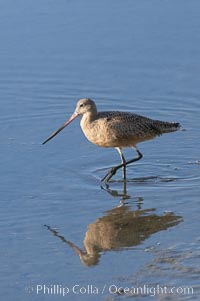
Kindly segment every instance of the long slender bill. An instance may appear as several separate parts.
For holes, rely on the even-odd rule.
[[[78,115],[75,111],[70,118],[59,128],[54,132],[42,143],[43,145],[49,141],[53,138],[61,131],[76,118]]]

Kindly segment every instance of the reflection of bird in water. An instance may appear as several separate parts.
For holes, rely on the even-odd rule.
[[[142,154],[138,149],[136,145],[141,142],[152,139],[165,133],[168,133],[176,131],[180,128],[180,124],[173,122],[166,122],[152,119],[132,113],[126,112],[111,111],[105,112],[98,112],[95,104],[91,99],[83,98],[78,101],[75,111],[68,121],[67,121],[47,139],[42,143],[44,144],[50,140],[69,124],[73,120],[78,116],[82,114],[81,127],[87,139],[91,142],[99,146],[109,148],[116,148],[119,153],[122,163],[114,167],[108,172],[102,180],[108,182],[116,172],[118,169],[123,168],[123,178],[126,179],[126,166],[142,158]],[[136,151],[138,156],[128,161],[125,160],[122,150],[125,147],[131,147]]]
[[[55,236],[60,238],[64,242],[66,243],[80,256],[81,262],[87,266],[91,266],[96,265],[99,261],[101,252],[113,250],[120,250],[124,248],[131,247],[138,245],[141,243],[151,235],[155,233],[169,228],[178,224],[181,220],[181,216],[176,216],[172,213],[158,216],[154,213],[154,209],[140,210],[132,211],[130,206],[121,206],[108,211],[106,213],[103,217],[99,218],[93,223],[88,226],[88,229],[85,235],[84,243],[85,251],[82,250],[74,244],[63,237],[55,230],[48,226],[47,227]]]

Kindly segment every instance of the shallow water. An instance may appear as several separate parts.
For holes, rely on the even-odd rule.
[[[0,204],[1,220],[1,300],[57,300],[61,299],[78,300],[122,300],[126,298],[137,300],[149,299],[149,295],[155,295],[154,300],[199,300],[199,254],[200,137],[199,132],[200,100],[200,45],[199,34],[200,22],[199,15],[200,3],[196,1],[128,1],[124,2],[118,1],[51,1],[37,2],[21,0],[16,3],[10,0],[1,3],[0,16],[0,65],[1,121],[1,200]],[[133,111],[155,119],[178,121],[184,130],[138,145],[145,158],[127,169],[128,180],[124,184],[119,170],[108,187],[99,181],[111,166],[120,162],[116,150],[99,148],[87,142],[79,127],[79,120],[75,121],[52,141],[42,147],[41,142],[68,118],[73,111],[78,98],[87,96],[95,100],[99,110],[116,110]],[[132,150],[125,150],[125,156],[130,158],[134,155]],[[192,288],[188,293],[183,293],[183,287]],[[169,291],[171,287],[179,288],[179,292]],[[138,287],[142,288],[138,293],[133,289]],[[164,286],[169,290],[165,294]]]

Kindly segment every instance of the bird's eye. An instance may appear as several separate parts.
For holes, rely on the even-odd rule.
[[[84,105],[85,104],[80,104],[80,107],[83,107]]]

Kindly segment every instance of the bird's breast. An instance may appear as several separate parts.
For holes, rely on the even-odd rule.
[[[87,139],[94,144],[103,147],[115,147],[116,145],[116,141],[117,139],[115,133],[108,125],[107,120],[103,118],[89,122],[88,122],[82,118],[81,122],[80,124],[83,132]]]

